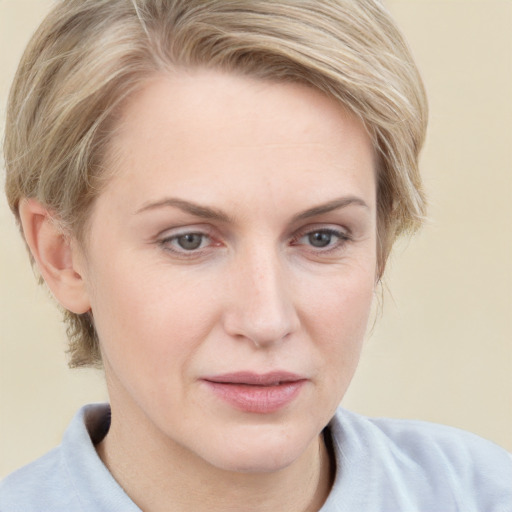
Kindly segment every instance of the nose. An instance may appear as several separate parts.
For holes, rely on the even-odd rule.
[[[235,263],[229,278],[230,305],[224,313],[224,328],[227,333],[236,338],[250,340],[258,349],[280,342],[298,329],[299,321],[293,298],[291,277],[276,253],[260,251],[247,258],[241,258]]]

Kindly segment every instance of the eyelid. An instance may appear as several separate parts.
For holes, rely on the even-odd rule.
[[[220,242],[216,241],[216,238],[212,232],[213,230],[207,226],[203,225],[192,225],[188,226],[182,226],[175,228],[169,228],[162,231],[156,236],[156,243],[164,250],[177,257],[188,259],[201,256],[210,248],[220,245]],[[210,240],[205,246],[197,249],[189,250],[177,248],[171,245],[173,241],[185,235],[198,235]]]
[[[352,238],[351,230],[348,228],[333,224],[323,224],[319,223],[305,226],[297,230],[291,239],[298,239],[308,234],[321,231],[326,232],[332,233],[344,238],[348,239]]]
[[[199,223],[199,224],[182,225],[182,224],[175,227],[167,227],[163,229],[156,234],[155,238],[159,239],[174,237],[189,234],[202,234],[210,236],[212,232],[212,228],[206,224]]]
[[[349,229],[337,225],[327,224],[319,224],[315,225],[309,225],[302,228],[295,233],[291,240],[291,246],[302,246],[307,247],[307,250],[318,255],[331,253],[343,249],[346,243],[351,241],[353,239]],[[301,239],[316,232],[321,232],[328,233],[338,238],[337,243],[324,247],[315,247],[311,245],[303,243],[298,243]]]

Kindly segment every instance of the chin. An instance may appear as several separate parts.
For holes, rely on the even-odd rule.
[[[251,453],[235,451],[229,454],[224,454],[214,461],[214,465],[220,469],[225,471],[239,473],[254,474],[261,473],[261,474],[278,472],[290,466],[300,457],[300,453],[290,453],[285,449],[281,448],[279,452],[272,450],[260,450],[255,453]]]
[[[318,436],[316,432],[311,434],[294,432],[292,428],[281,426],[276,429],[276,426],[270,428],[263,425],[254,425],[250,428],[244,428],[244,432],[224,436],[224,443],[212,443],[215,449],[204,456],[211,464],[222,470],[241,473],[269,473],[279,471],[291,465],[302,457],[308,449],[317,450]]]

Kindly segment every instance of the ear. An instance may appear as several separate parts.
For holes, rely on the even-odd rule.
[[[23,199],[20,204],[19,210],[24,236],[41,275],[57,301],[66,309],[77,314],[86,313],[91,308],[85,284],[80,267],[79,251],[71,238],[64,233],[49,211],[35,199]]]

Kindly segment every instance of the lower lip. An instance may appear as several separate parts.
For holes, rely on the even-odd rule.
[[[283,408],[294,400],[300,392],[307,380],[298,380],[300,381],[284,382],[278,385],[266,386],[241,384],[235,383],[221,383],[209,381],[204,381],[215,394],[222,399],[239,410],[246,412],[257,413],[269,413],[276,412]]]

